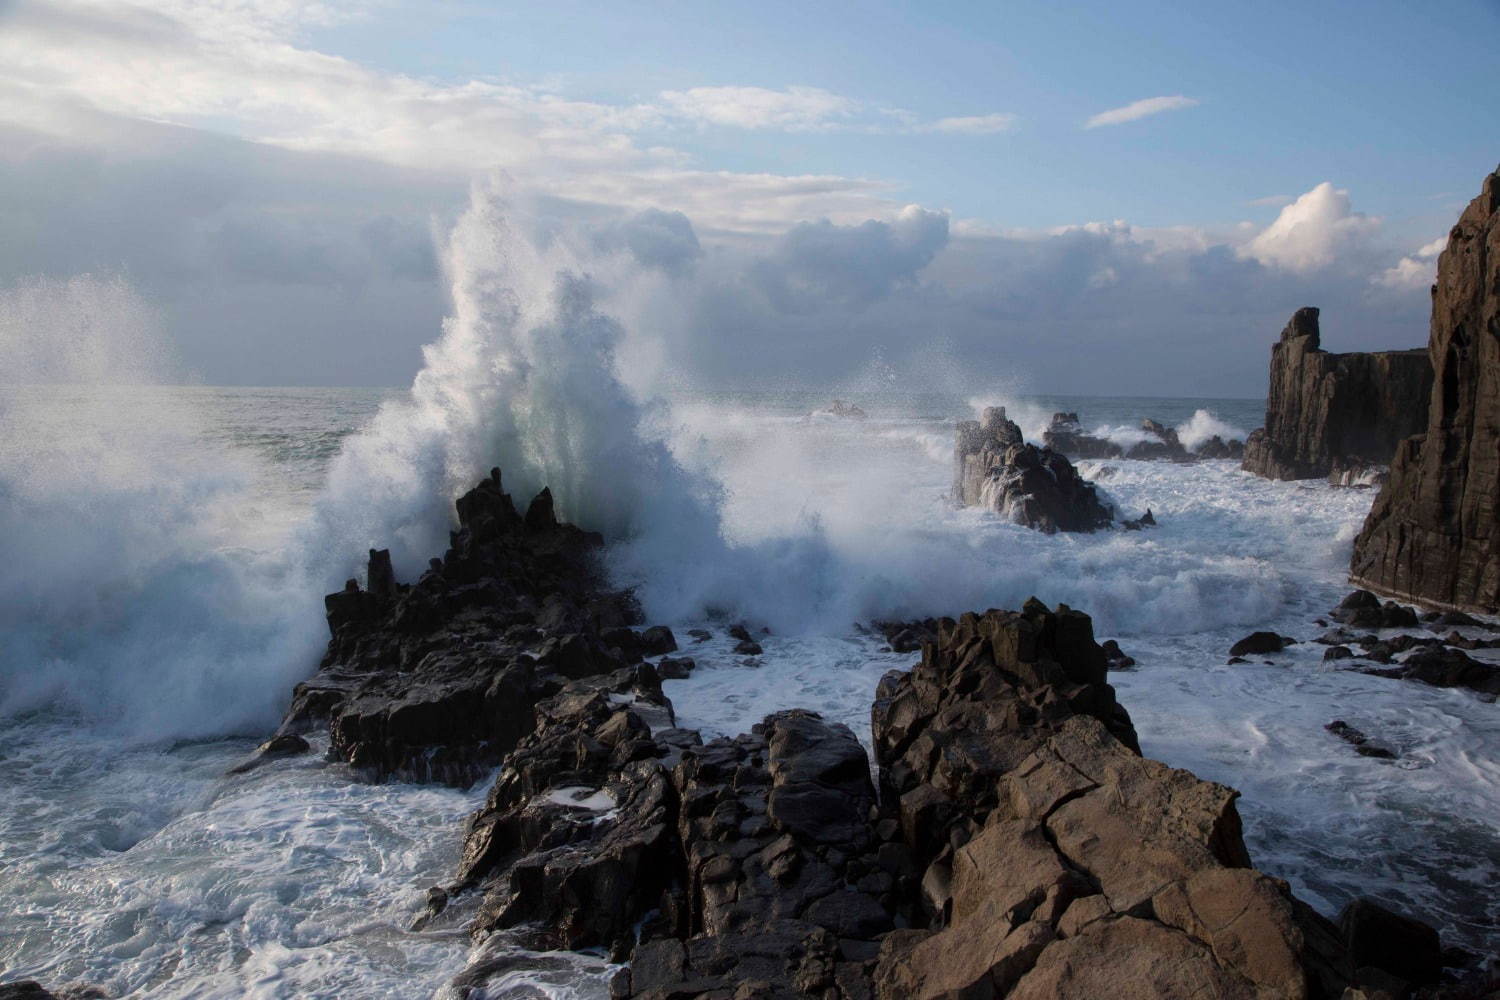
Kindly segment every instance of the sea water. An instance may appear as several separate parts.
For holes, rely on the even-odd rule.
[[[1083,462],[1122,514],[1154,511],[1155,531],[1045,536],[950,503],[953,423],[991,400],[891,390],[859,400],[866,420],[817,414],[828,399],[808,392],[680,394],[658,419],[685,470],[723,485],[717,504],[725,538],[741,551],[782,552],[756,569],[755,586],[779,585],[803,607],[744,599],[733,612],[768,632],[761,657],[735,656],[722,621],[689,614],[667,620],[699,669],[666,685],[682,724],[733,735],[774,710],[802,705],[849,724],[866,740],[875,681],[915,658],[889,652],[868,621],[1017,606],[1031,595],[1089,611],[1100,638],[1117,638],[1139,665],[1112,677],[1150,755],[1238,788],[1253,860],[1326,913],[1365,893],[1436,923],[1450,942],[1483,949],[1497,934],[1493,886],[1500,871],[1500,714],[1473,696],[1327,667],[1315,643],[1229,667],[1227,647],[1246,632],[1267,627],[1307,641],[1320,630],[1311,622],[1343,596],[1349,547],[1372,499],[1368,491],[1260,480],[1229,463]],[[228,737],[175,720],[166,739],[90,712],[89,691],[135,705],[121,682],[89,687],[91,678],[150,667],[133,659],[146,631],[153,657],[228,658],[243,672],[270,656],[267,703],[284,706],[293,679],[313,669],[322,637],[285,647],[247,624],[190,619],[225,607],[187,596],[116,605],[124,613],[157,617],[133,624],[112,619],[108,607],[67,607],[68,593],[35,580],[55,604],[39,611],[104,633],[59,649],[15,644],[43,661],[5,665],[6,675],[58,673],[67,696],[15,704],[0,725],[0,899],[0,977],[93,982],[120,996],[440,996],[476,950],[456,922],[412,932],[428,887],[452,877],[465,816],[482,802],[486,782],[466,791],[401,784],[363,785],[316,753],[227,777],[275,721],[246,722]],[[179,449],[195,497],[225,508],[149,536],[160,558],[178,530],[239,560],[280,562],[286,601],[317,601],[292,570],[316,513],[341,444],[402,393],[395,390],[111,389],[110,412],[169,414],[193,427]],[[1034,437],[1053,410],[1078,410],[1086,427],[1129,430],[1145,415],[1188,431],[1214,422],[1241,433],[1258,418],[1259,402],[1231,400],[1013,398],[1009,410]],[[515,967],[490,988],[498,996],[605,996],[609,969],[599,957],[548,958],[513,950]],[[130,490],[131,477],[93,466],[66,480],[116,503],[182,502],[179,487]],[[1322,728],[1340,717],[1400,753],[1394,762],[1361,757]],[[54,409],[34,398],[25,413],[50,412],[54,429],[91,400],[73,396]],[[224,585],[198,554],[198,573],[167,576],[187,588]],[[685,631],[702,625],[715,637],[695,646]],[[201,446],[221,467],[183,457]],[[47,571],[40,555],[24,565],[29,575]],[[42,536],[34,546],[83,544]],[[112,641],[129,664],[110,663]]]

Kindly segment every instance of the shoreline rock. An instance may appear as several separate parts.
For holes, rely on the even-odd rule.
[[[1175,428],[1168,427],[1151,418],[1143,418],[1139,427],[1149,438],[1126,447],[1107,439],[1088,434],[1083,428],[1077,412],[1055,412],[1043,436],[1043,445],[1074,460],[1123,458],[1141,460],[1158,460],[1189,462],[1201,459],[1240,459],[1244,452],[1244,442],[1237,440],[1224,441],[1220,436],[1214,435],[1190,451],[1183,445]]]
[[[1285,480],[1324,478],[1341,485],[1371,484],[1384,474],[1400,441],[1420,429],[1430,396],[1432,367],[1424,350],[1332,354],[1320,349],[1319,309],[1307,306],[1295,312],[1272,349],[1265,425],[1252,433],[1246,441],[1242,469],[1267,478]]]
[[[1470,203],[1448,236],[1433,291],[1429,344],[1431,400],[1421,411],[1422,419],[1396,449],[1390,477],[1378,496],[1355,542],[1350,566],[1350,581],[1383,594],[1444,610],[1500,612],[1500,384],[1494,374],[1500,370],[1500,173],[1486,177],[1480,195]]]

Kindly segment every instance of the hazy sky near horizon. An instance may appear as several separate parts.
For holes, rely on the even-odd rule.
[[[185,371],[206,382],[241,384],[407,384],[448,309],[439,248],[476,182],[505,191],[537,233],[563,233],[650,276],[651,295],[619,291],[621,318],[659,335],[673,377],[688,384],[839,384],[877,361],[912,386],[978,391],[994,381],[1029,392],[1254,396],[1264,391],[1268,347],[1295,307],[1319,304],[1330,350],[1412,347],[1425,342],[1429,286],[1448,228],[1500,157],[1499,2],[1206,5],[1115,3],[622,4],[260,0],[0,1],[0,287],[88,272],[124,276],[159,312]]]

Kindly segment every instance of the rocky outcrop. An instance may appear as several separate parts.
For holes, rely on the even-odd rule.
[[[1200,442],[1190,451],[1181,441],[1177,430],[1150,418],[1143,418],[1139,426],[1145,437],[1126,447],[1108,439],[1089,434],[1084,430],[1076,412],[1056,412],[1043,435],[1043,445],[1074,460],[1126,458],[1140,460],[1164,460],[1182,462],[1198,459],[1237,459],[1243,456],[1244,443],[1238,440],[1225,441],[1218,434]]]
[[[1100,501],[1094,485],[1081,477],[1064,455],[1026,443],[1018,426],[1007,418],[1003,407],[989,407],[984,410],[980,421],[961,421],[957,427],[955,498],[961,505],[983,506],[1009,520],[1049,533],[1060,531],[1093,531],[1111,525],[1114,513]]]
[[[867,418],[867,413],[862,408],[855,404],[841,399],[835,399],[829,406],[814,412],[814,416],[822,415],[850,419],[861,420]]]
[[[1355,543],[1351,566],[1351,580],[1371,590],[1435,607],[1500,613],[1500,174],[1487,176],[1481,194],[1470,203],[1452,230],[1440,259],[1433,297],[1428,355],[1433,372],[1431,404],[1422,410],[1425,420],[1396,450],[1389,482],[1383,487]]]
[[[555,520],[550,492],[543,490],[522,517],[502,489],[498,468],[455,503],[459,526],[447,551],[414,584],[397,584],[386,550],[371,550],[365,589],[355,579],[325,600],[331,639],[317,675],[298,685],[277,738],[262,748],[261,755],[295,752],[292,738],[326,725],[331,739],[330,755],[373,780],[393,778],[467,785],[499,763],[534,726],[534,706],[573,679],[627,670],[654,646],[650,638],[627,627],[639,614],[628,594],[607,592],[599,584],[594,561],[601,537]]]
[[[1273,347],[1265,426],[1251,433],[1245,444],[1243,469],[1267,478],[1289,480],[1324,478],[1347,486],[1373,481],[1374,471],[1389,465],[1400,441],[1422,428],[1430,394],[1432,368],[1422,350],[1335,354],[1320,349],[1319,309],[1307,307],[1297,310]]]

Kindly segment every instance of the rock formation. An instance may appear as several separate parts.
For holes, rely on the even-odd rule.
[[[371,550],[365,590],[354,580],[324,600],[332,637],[318,674],[298,686],[277,738],[261,749],[263,754],[285,753],[291,738],[327,725],[333,755],[373,780],[393,778],[467,785],[494,766],[534,727],[533,706],[572,678],[630,669],[650,644],[649,637],[627,627],[640,614],[628,595],[603,591],[596,582],[594,559],[601,537],[555,521],[549,491],[543,490],[522,517],[502,489],[499,469],[456,502],[459,524],[447,553],[412,585],[397,585],[386,550]]]
[[[1189,461],[1202,458],[1213,459],[1239,458],[1243,455],[1244,443],[1237,440],[1225,441],[1216,434],[1190,451],[1183,445],[1175,428],[1168,427],[1151,418],[1143,418],[1139,428],[1148,436],[1126,447],[1108,439],[1089,434],[1084,430],[1076,412],[1056,412],[1043,436],[1043,445],[1074,460],[1125,458],[1143,460]]]
[[[1434,289],[1428,354],[1435,377],[1423,427],[1399,445],[1388,481],[1376,500],[1355,545],[1351,565],[1352,581],[1372,590],[1435,607],[1500,612],[1500,174],[1487,176],[1481,194],[1465,209],[1440,256]]]
[[[1326,478],[1344,485],[1368,484],[1390,463],[1399,441],[1421,429],[1427,411],[1432,369],[1423,350],[1331,354],[1320,349],[1319,309],[1305,306],[1294,314],[1272,351],[1268,400],[1264,427],[1253,432],[1245,444],[1243,469],[1268,478],[1287,480]]]
[[[1094,485],[1080,476],[1066,457],[1054,451],[1025,443],[1018,425],[1007,419],[1004,407],[985,408],[980,421],[961,421],[957,427],[955,499],[963,505],[981,505],[1011,520],[1048,533],[1059,531],[1092,531],[1111,525],[1114,513],[1099,500]]]
[[[470,819],[454,881],[431,889],[413,928],[468,931],[477,942],[468,966],[450,985],[472,996],[516,968],[515,944],[537,949],[601,948],[624,967],[610,994],[652,1000],[819,997],[823,1000],[989,997],[1334,999],[1349,985],[1385,989],[1436,979],[1443,959],[1429,927],[1373,906],[1349,912],[1339,928],[1295,899],[1285,883],[1251,869],[1231,789],[1141,757],[1131,721],[1106,679],[1110,663],[1128,659],[1096,643],[1088,615],[1030,600],[1023,609],[883,626],[893,643],[921,643],[921,664],[881,678],[871,716],[879,794],[865,749],[849,729],[801,709],[777,712],[733,740],[678,729],[658,671],[677,644],[668,629],[629,629],[632,602],[599,586],[591,564],[597,538],[555,521],[545,492],[522,518],[501,489],[498,470],[458,502],[459,528],[446,555],[413,585],[398,584],[383,552],[372,552],[366,589],[353,583],[327,600],[332,640],[320,674],[298,688],[282,732],[264,758],[300,750],[296,735],[327,723],[331,755],[369,777],[468,782],[492,762],[501,763],[484,805]]]

